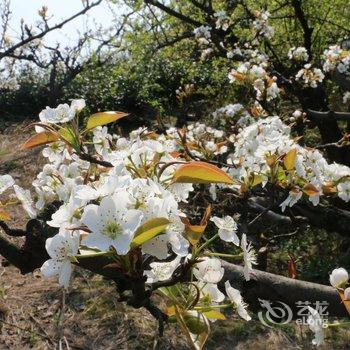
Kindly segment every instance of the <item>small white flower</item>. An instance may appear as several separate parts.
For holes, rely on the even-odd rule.
[[[51,202],[55,199],[55,194],[53,190],[50,187],[46,186],[35,186],[35,184],[33,184],[35,188],[38,198],[35,204],[36,209],[40,210],[39,211],[43,210],[46,205],[47,204]]]
[[[167,258],[168,254],[168,238],[166,234],[162,234],[157,236],[142,244],[142,253],[144,254],[148,254],[154,256],[158,259],[162,260]]]
[[[348,91],[344,93],[343,98],[343,103],[345,104],[349,102],[350,100],[350,91]]]
[[[288,54],[288,58],[297,61],[308,61],[309,57],[307,50],[303,47],[296,47],[298,48],[293,47],[289,50]]]
[[[338,269],[334,269],[330,275],[330,283],[333,287],[337,288],[341,288],[345,286],[348,283],[349,279],[349,275],[347,271],[343,268],[336,268]]]
[[[55,108],[46,107],[39,115],[39,118],[41,122],[50,124],[65,123],[73,119],[75,115],[75,111],[67,104],[61,104]]]
[[[337,186],[338,194],[339,198],[347,202],[350,200],[350,183],[348,180],[347,182],[343,182],[338,184]]]
[[[68,202],[61,205],[59,209],[52,215],[51,220],[46,223],[50,226],[59,228],[63,226],[63,224],[67,224],[68,226],[74,224],[78,224],[81,218],[82,212],[81,207],[86,203],[76,197],[75,192],[73,191],[70,198]]]
[[[350,300],[350,287],[349,287],[345,289],[344,292],[344,299],[348,301]]]
[[[297,119],[301,117],[302,115],[302,111],[300,110],[295,110],[292,114],[292,116],[296,118]]]
[[[76,100],[72,100],[71,105],[71,109],[72,109],[77,112],[80,112],[84,107],[85,109],[86,104],[84,99],[74,99]]]
[[[143,275],[147,276],[147,280],[146,283],[154,283],[160,281],[164,281],[171,278],[172,275],[176,269],[179,265],[181,260],[181,257],[176,257],[173,261],[167,262],[153,262],[150,264],[151,270],[145,270]]]
[[[241,240],[241,247],[243,251],[244,265],[243,271],[246,281],[250,281],[250,275],[253,270],[252,267],[253,263],[255,266],[256,262],[256,255],[250,243],[248,245],[247,241],[246,234],[243,234]]]
[[[49,158],[47,159],[52,163],[57,166],[62,163],[65,158],[68,158],[68,151],[67,151],[65,143],[60,141],[58,141],[52,143],[43,149],[42,153],[45,158]]]
[[[177,255],[183,257],[187,256],[190,244],[188,240],[183,236],[183,232],[185,231],[185,225],[180,221],[182,220],[174,220],[166,229],[166,233],[173,252]]]
[[[197,285],[201,293],[204,297],[207,296],[209,296],[212,302],[218,303],[222,302],[225,298],[225,296],[218,288],[217,284],[213,283],[197,282]]]
[[[294,78],[298,81],[302,81],[304,85],[309,86],[315,89],[318,85],[318,83],[321,83],[325,77],[325,76],[321,70],[317,68],[313,68],[312,69],[311,64],[306,64],[303,69],[299,70]]]
[[[242,297],[239,291],[231,286],[229,281],[225,281],[225,288],[227,296],[228,296],[232,303],[234,303],[237,309],[238,314],[245,320],[250,322],[251,318],[247,312],[246,310],[247,306],[246,302],[245,304]]]
[[[289,192],[289,195],[280,205],[282,212],[284,212],[287,206],[291,207],[299,201],[299,200],[302,196],[302,192],[300,191],[293,191],[293,190]]]
[[[0,176],[0,194],[1,194],[7,190],[8,188],[12,187],[15,183],[14,179],[9,175],[8,174]]]
[[[90,247],[94,247],[104,251],[108,250],[110,246],[113,246],[116,250],[118,254],[123,255],[127,254],[130,248],[130,245],[136,230],[139,226],[143,217],[141,210],[129,209],[127,207],[129,199],[127,193],[120,190],[116,195],[103,198],[99,206],[97,205],[91,204],[85,207],[81,222],[82,221],[92,232],[84,240],[84,244]]]
[[[234,219],[230,216],[225,216],[224,218],[220,218],[216,216],[214,216],[209,220],[213,221],[215,225],[219,228],[218,232],[219,236],[222,240],[227,242],[231,242],[238,246],[239,246],[239,239],[236,233],[237,231],[237,224]]]
[[[202,25],[202,26],[195,28],[193,32],[196,38],[198,39],[203,38],[209,40],[211,37],[211,27],[209,26]]]
[[[308,317],[307,322],[311,331],[314,333],[314,339],[312,340],[312,344],[318,346],[323,345],[324,341],[323,320],[317,311],[309,306],[308,307],[310,314]]]
[[[59,274],[59,284],[67,288],[69,284],[70,279],[72,270],[71,261],[72,258],[77,255],[78,250],[79,246],[79,233],[72,233],[62,228],[59,233],[53,237],[46,240],[45,246],[48,253],[51,258],[44,263],[41,268],[42,274],[46,277],[51,277]]]
[[[210,258],[206,257],[200,260],[202,260],[202,261],[196,264],[194,270],[193,268],[193,273],[196,278],[200,281],[208,283],[218,283],[222,278],[224,274],[224,269],[221,265],[221,263],[219,259],[215,258]]]
[[[34,207],[33,206],[33,201],[29,190],[25,190],[19,186],[15,185],[13,187],[15,191],[16,196],[21,203],[23,207],[23,208],[32,219],[37,217],[37,213]]]

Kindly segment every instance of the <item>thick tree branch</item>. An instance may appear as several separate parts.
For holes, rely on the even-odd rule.
[[[307,224],[319,229],[323,229],[329,232],[336,232],[345,237],[349,237],[350,217],[350,211],[345,210],[331,205],[325,205],[321,204],[314,206],[308,203],[299,202],[282,214],[275,212],[281,210],[278,208],[274,208],[269,211],[268,205],[265,203],[266,199],[261,197],[253,197],[248,199],[247,200],[247,205],[249,210],[260,213],[264,213],[264,217],[279,225],[292,226],[298,226],[302,224]]]
[[[329,286],[297,280],[257,270],[253,270],[252,276],[250,281],[243,281],[243,268],[239,266],[222,261],[222,264],[225,269],[225,274],[222,281],[229,280],[233,286],[242,290],[243,297],[253,309],[260,309],[260,304],[259,299],[263,299],[276,302],[280,301],[288,305],[293,311],[293,317],[297,316],[297,302],[301,301],[306,302],[310,302],[309,306],[313,306],[317,302],[328,302],[327,312],[329,312],[329,316],[341,317],[345,317],[349,316],[336,290]]]
[[[262,205],[257,202],[259,201],[255,198],[252,198],[248,199],[247,204],[249,209],[256,212],[263,213],[264,217],[269,219],[275,223],[283,225],[292,225],[293,222],[292,222],[291,218],[285,215],[282,215],[271,210],[269,210]]]
[[[221,261],[226,272],[223,281],[230,280],[234,286],[240,288],[246,301],[250,303],[253,308],[260,308],[259,298],[274,301],[282,301],[295,310],[297,301],[307,301],[311,303],[324,301],[329,303],[328,309],[330,316],[347,317],[345,309],[341,304],[338,294],[333,288],[323,285],[296,280],[260,271],[254,270],[251,281],[243,281],[243,267]],[[100,257],[91,257],[80,259],[77,265],[114,281],[121,296],[121,300],[136,308],[145,307],[154,316],[158,319],[161,333],[166,316],[160,310],[153,306],[149,299],[153,290],[163,285],[157,284],[149,290],[145,284],[144,276],[129,276],[116,266],[114,260],[106,256]],[[0,236],[0,254],[25,273],[31,272],[42,265],[49,257],[45,249],[45,239],[57,233],[57,229],[50,228],[42,225],[40,220],[30,220],[27,225],[27,240],[23,248],[18,248]],[[188,277],[186,266],[183,273],[179,273],[182,281],[186,281]],[[124,295],[125,290],[131,290],[133,294],[129,296]],[[27,241],[30,236],[33,242]]]
[[[338,121],[350,121],[350,114],[349,112],[345,112],[325,111],[316,111],[308,108],[307,113],[308,117],[313,121],[317,121],[318,122],[335,120]]]

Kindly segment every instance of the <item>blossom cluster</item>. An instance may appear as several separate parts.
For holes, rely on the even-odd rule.
[[[344,50],[338,45],[334,45],[326,49],[323,54],[324,58],[323,70],[326,72],[333,72],[336,68],[339,73],[349,75],[350,73],[350,51]]]
[[[280,204],[282,211],[292,206],[304,197],[317,206],[322,195],[336,195],[345,201],[350,201],[350,168],[337,164],[329,164],[318,150],[302,148],[291,135],[291,129],[281,121],[278,116],[258,119],[235,134],[227,135],[222,131],[199,123],[189,125],[185,133],[170,127],[165,135],[157,135],[143,128],[131,132],[128,138],[109,133],[106,126],[98,126],[92,130],[92,144],[96,155],[113,166],[107,173],[98,167],[93,174],[89,173],[92,165],[69,150],[62,140],[54,141],[42,151],[48,162],[33,182],[37,200],[32,199],[29,191],[19,187],[8,174],[0,178],[0,193],[12,187],[30,217],[34,218],[48,204],[54,201],[61,201],[61,205],[47,224],[61,230],[64,236],[67,229],[85,226],[88,232],[81,237],[83,244],[91,248],[106,251],[111,247],[120,255],[125,255],[130,251],[137,229],[148,221],[159,217],[166,218],[170,223],[163,233],[142,244],[142,252],[161,260],[168,258],[170,253],[185,259],[190,253],[190,242],[186,239],[184,219],[186,215],[182,203],[186,203],[195,186],[190,183],[172,183],[173,174],[184,162],[179,156],[183,150],[185,137],[186,147],[194,157],[209,159],[219,155],[226,155],[228,167],[222,166],[235,182],[231,187],[240,189],[258,184],[264,186],[268,183],[279,184],[288,195]],[[85,104],[80,100],[52,109],[48,108],[40,114],[41,126],[70,121]],[[292,168],[285,169],[280,160],[295,151]],[[240,104],[225,106],[225,113],[246,113]],[[217,218],[215,223],[222,239],[229,241],[226,235],[220,234],[224,224]],[[250,247],[242,236],[241,250],[249,253]],[[239,244],[232,223],[230,231],[235,243]],[[157,171],[158,164],[168,164],[161,172]],[[247,272],[254,257],[246,259]],[[175,269],[180,262],[178,258],[173,261]],[[219,185],[223,188],[228,185]]]
[[[187,146],[193,155],[198,156],[204,156],[207,158],[211,158],[216,155],[223,154],[227,152],[227,143],[225,140],[225,132],[221,130],[208,126],[202,123],[197,122],[188,126],[186,130],[186,134]],[[179,146],[181,135],[176,128],[171,127],[166,131],[170,141],[171,138],[175,142],[174,146],[177,152],[182,149]]]
[[[110,256],[121,263],[137,249],[147,262],[142,271],[146,284],[151,285],[168,281],[184,266],[191,266],[191,282],[198,294],[196,308],[187,312],[206,316],[200,311],[218,307],[228,298],[230,307],[234,307],[244,320],[251,320],[240,292],[224,280],[224,269],[219,259],[220,253],[210,251],[210,242],[220,239],[240,253],[235,256],[243,260],[243,278],[249,282],[256,260],[254,249],[232,215],[219,216],[214,215],[196,227],[203,228],[202,234],[208,225],[212,230],[210,238],[200,246],[201,234],[195,240],[191,234],[191,216],[187,203],[196,190],[196,182],[188,181],[189,174],[185,175],[184,181],[175,181],[176,176],[189,157],[203,161],[220,158],[223,164],[214,170],[231,179],[229,183],[213,184],[207,189],[215,202],[218,191],[224,191],[228,187],[243,193],[258,185],[264,187],[267,183],[278,188],[283,195],[280,205],[282,212],[304,198],[317,206],[323,196],[337,196],[345,201],[350,201],[350,168],[334,163],[330,165],[319,151],[300,146],[291,134],[291,128],[277,116],[273,116],[256,119],[239,104],[227,105],[213,113],[217,121],[225,115],[235,119],[241,126],[233,134],[199,123],[192,124],[183,129],[168,128],[164,134],[157,134],[145,128],[136,129],[126,136],[111,133],[105,125],[112,111],[91,116],[93,127],[78,132],[78,117],[85,104],[85,100],[74,100],[70,105],[62,104],[55,108],[47,108],[39,114],[40,122],[36,126],[37,136],[50,132],[54,135],[64,135],[50,141],[42,151],[47,163],[33,182],[34,199],[29,190],[19,187],[10,175],[0,176],[0,195],[12,189],[30,218],[36,218],[51,202],[59,203],[47,224],[57,230],[57,234],[46,241],[46,249],[50,259],[43,264],[41,271],[45,277],[58,276],[60,285],[68,288],[73,268],[83,257]],[[310,326],[317,335],[317,343],[321,343],[322,338],[319,327],[313,321],[319,317],[310,309]],[[151,224],[160,225],[160,230],[150,236],[143,237],[143,231]],[[331,283],[338,287],[344,285],[345,278],[332,277]],[[253,68],[257,77],[262,70],[258,66]],[[225,286],[225,293],[217,287],[220,282]]]
[[[218,287],[218,283],[223,282],[224,270],[219,259],[205,249],[193,244],[187,233],[189,219],[186,204],[195,187],[192,183],[173,181],[175,173],[185,161],[179,155],[183,148],[181,130],[169,128],[166,134],[160,135],[143,128],[132,131],[127,137],[109,133],[106,126],[98,125],[93,128],[84,130],[83,134],[90,134],[89,141],[80,143],[81,151],[75,151],[73,146],[67,146],[67,139],[60,138],[49,143],[42,151],[47,163],[33,182],[34,198],[29,191],[18,186],[10,175],[0,176],[0,194],[12,190],[31,218],[40,217],[40,213],[51,203],[58,203],[57,209],[46,223],[57,230],[57,234],[46,240],[46,249],[50,258],[40,267],[44,277],[58,276],[59,284],[68,288],[74,266],[82,258],[98,256],[111,256],[122,263],[137,250],[149,261],[143,271],[147,285],[169,280],[178,269],[187,264],[192,267],[192,284],[197,286],[199,293],[196,310],[216,307],[225,300],[229,300],[229,306],[236,308],[239,315],[246,320],[250,320],[244,301],[239,291],[231,286],[229,281],[225,281],[225,295]],[[237,222],[230,215],[222,216],[211,216],[210,221],[214,232],[210,240],[220,239],[237,249],[244,263],[244,278],[249,281],[256,258],[255,253],[245,234],[240,235]],[[195,156],[212,156],[227,153],[225,143],[220,143],[225,137],[224,131],[196,123],[187,127],[186,136],[187,145]],[[56,130],[64,135],[63,129],[73,131],[77,124],[76,118],[85,105],[85,100],[74,100],[70,105],[62,104],[55,108],[47,108],[42,112],[36,130],[39,136],[48,131]],[[159,232],[139,241],[145,226],[159,222],[163,223]],[[106,167],[83,159],[78,152],[84,152],[111,165]],[[125,264],[124,269],[132,268]]]
[[[229,25],[229,18],[227,15],[226,11],[222,10],[222,11],[215,12],[213,16],[215,20],[215,25],[216,29],[221,29],[225,31],[228,29]]]
[[[303,68],[297,72],[295,76],[295,80],[298,81],[302,82],[303,85],[315,88],[317,87],[320,82],[321,84],[325,77],[324,73],[318,68],[314,68],[311,64],[305,64]]]
[[[211,39],[211,27],[209,26],[202,25],[202,26],[195,28],[193,32],[195,36],[196,39],[202,44],[206,45],[210,43]]]
[[[274,35],[274,28],[268,24],[269,16],[270,18],[270,14],[268,11],[262,12],[259,11],[255,12],[255,19],[252,24],[253,24],[253,28],[256,32],[256,36],[261,37],[263,37],[267,39],[271,39]]]
[[[350,200],[350,168],[336,163],[329,164],[320,152],[315,149],[308,149],[298,145],[291,135],[291,128],[282,122],[279,117],[275,116],[259,120],[244,129],[238,134],[231,138],[234,143],[235,151],[228,155],[227,162],[237,167],[228,169],[230,175],[242,183],[246,183],[253,173],[259,176],[262,184],[277,182],[283,184],[283,188],[289,188],[289,196],[280,204],[283,211],[288,206],[292,206],[304,196],[315,205],[318,204],[322,195],[336,194],[340,198],[346,202]],[[295,154],[293,168],[293,172],[285,172],[276,160],[295,150]]]
[[[230,83],[236,82],[241,84],[246,83],[252,86],[256,94],[256,98],[259,100],[263,100],[270,101],[279,97],[280,93],[280,90],[276,82],[277,78],[273,76],[271,77],[266,70],[266,63],[264,62],[259,65],[248,62],[244,62],[235,69],[233,69],[229,72],[228,76]]]
[[[248,111],[244,108],[242,104],[238,103],[233,104],[229,104],[220,108],[216,110],[212,113],[214,120],[220,122],[225,125],[227,122],[231,125],[236,125],[239,127],[243,127],[252,124],[254,121],[254,119]]]
[[[50,202],[57,200],[63,203],[48,224],[54,227],[85,225],[93,232],[86,241],[92,240],[93,247],[104,250],[113,245],[119,254],[126,254],[129,250],[132,239],[138,226],[150,219],[160,215],[170,220],[171,224],[163,235],[157,237],[143,246],[143,251],[160,259],[168,256],[168,243],[177,255],[185,257],[188,253],[189,244],[183,236],[184,225],[180,218],[186,215],[179,207],[179,203],[185,203],[194,188],[192,184],[168,184],[180,161],[175,155],[182,150],[181,136],[175,128],[168,129],[166,134],[150,138],[151,133],[146,129],[139,129],[130,133],[129,138],[109,134],[106,127],[96,127],[92,132],[92,142],[96,153],[114,166],[110,171],[97,174],[86,184],[86,175],[91,163],[80,159],[78,155],[69,152],[62,141],[53,142],[43,150],[43,154],[49,161],[33,182],[37,200],[33,201],[28,192],[15,185],[8,175],[1,177],[1,192],[14,185],[17,196],[24,205],[30,217],[36,217],[36,212],[43,209]],[[329,164],[318,150],[307,149],[299,146],[291,136],[291,129],[276,116],[258,120],[240,131],[237,135],[226,135],[223,131],[198,123],[188,126],[186,134],[187,145],[195,156],[214,156],[228,152],[227,141],[233,143],[234,152],[227,154],[227,163],[236,166],[226,171],[239,183],[246,182],[252,173],[259,174],[263,185],[271,181],[271,158],[277,159],[295,149],[295,175],[284,179],[280,171],[279,181],[287,180],[287,188],[290,188],[289,196],[281,205],[283,209],[296,203],[306,192],[309,200],[315,205],[319,204],[320,196],[332,190],[344,201],[350,200],[350,168],[337,164]],[[77,103],[75,100],[71,107],[63,105],[55,109],[46,109],[40,116],[42,122],[50,123],[70,119]],[[160,163],[175,163],[166,168],[158,178],[152,169],[155,158]],[[238,104],[225,107],[225,112],[242,112],[242,106]],[[131,227],[123,227],[124,220],[132,222]],[[304,191],[305,185],[310,185],[311,191]],[[106,215],[109,211],[114,213],[113,218]],[[120,222],[117,228],[112,222]],[[115,197],[116,192],[123,202]]]
[[[295,61],[300,62],[305,62],[309,60],[309,55],[306,48],[304,47],[292,47],[288,52],[288,58]]]

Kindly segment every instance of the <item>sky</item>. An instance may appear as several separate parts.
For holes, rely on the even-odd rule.
[[[48,14],[53,16],[49,23],[52,25],[58,23],[63,19],[67,18],[80,11],[83,7],[81,0],[11,0],[11,9],[12,13],[11,24],[11,30],[9,34],[13,37],[19,32],[21,17],[28,24],[34,24],[39,20],[38,11],[42,6],[48,6]],[[106,28],[111,26],[113,16],[109,10],[105,0],[100,5],[88,11],[88,15],[84,15],[65,25],[61,30],[57,30],[50,33],[45,38],[45,42],[48,44],[53,44],[56,42],[60,42],[66,44],[73,43],[78,37],[77,30],[84,31],[87,25],[92,25],[94,21],[98,24],[102,24]]]

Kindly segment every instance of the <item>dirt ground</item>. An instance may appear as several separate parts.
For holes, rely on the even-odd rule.
[[[146,310],[134,310],[117,301],[115,289],[111,283],[80,269],[76,269],[74,281],[65,297],[54,279],[43,279],[38,271],[24,276],[15,268],[3,260],[0,269],[0,350],[33,349],[84,349],[88,350],[111,349],[189,349],[179,329],[172,325],[166,326],[165,335],[160,340],[156,335],[156,323]],[[229,314],[229,322],[217,322],[212,325],[212,334],[206,349],[226,350],[233,349],[275,350],[284,349],[311,349],[311,335],[307,327],[300,328],[293,324],[278,329],[266,328],[256,318],[248,324]],[[28,135],[27,123],[6,127],[0,134],[0,174],[10,173],[20,185],[27,188],[44,163],[40,155],[40,150],[20,151],[19,148]],[[324,349],[350,349],[350,332],[342,330],[326,334],[331,341]],[[14,219],[10,224],[15,227],[23,227],[27,221],[21,207],[15,207],[11,213]]]

